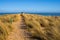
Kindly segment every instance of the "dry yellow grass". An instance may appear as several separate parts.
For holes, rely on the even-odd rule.
[[[27,26],[27,30],[30,32],[33,37],[33,38],[37,38],[39,40],[60,40],[60,16],[44,16],[40,15],[28,14],[23,14],[25,19],[25,22]]]
[[[37,40],[60,40],[60,16],[42,16],[42,15],[35,15],[35,14],[23,14],[23,17],[22,18],[24,18],[25,21],[24,21],[27,29],[26,30],[31,34],[32,37],[30,39],[37,39]],[[7,40],[7,38],[10,33],[13,32],[15,29],[14,26],[15,26],[14,23],[16,23],[19,22],[21,19],[20,19],[20,14],[9,14],[9,15],[7,14],[7,15],[0,15],[0,40]],[[18,32],[19,30],[17,30]],[[19,37],[18,37],[19,38]],[[19,40],[19,39],[18,39]]]
[[[13,14],[7,15],[9,14],[5,15],[0,15],[0,40],[6,40],[6,39],[10,33],[11,32],[14,30],[14,26],[16,25],[13,25],[14,23],[20,20],[20,15],[18,14]]]

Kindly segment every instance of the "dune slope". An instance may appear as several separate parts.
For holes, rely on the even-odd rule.
[[[8,14],[10,15],[7,14],[5,15],[0,15],[0,40],[60,40],[60,16],[45,16],[32,14]]]
[[[25,19],[25,22],[27,26],[27,30],[31,33],[32,37],[29,38],[40,40],[60,40],[60,30],[59,32],[60,28],[60,16],[44,16],[40,15],[28,14],[23,14]]]

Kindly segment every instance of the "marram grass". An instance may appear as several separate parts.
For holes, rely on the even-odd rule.
[[[16,25],[12,25],[15,23],[20,20],[23,20],[21,19],[22,17],[24,21],[26,26],[26,29],[23,29],[29,32],[30,35],[31,33],[31,37],[28,39],[32,40],[30,39],[36,40],[34,39],[41,40],[60,40],[60,16],[45,16],[41,15],[29,14],[21,14],[24,16],[20,17],[22,15],[18,14],[7,14],[5,15],[1,15],[0,18],[0,40],[7,40],[8,36],[11,32],[13,32],[14,29],[15,31],[14,26]],[[19,38],[18,40],[20,40]],[[18,27],[18,26],[17,25],[17,27]],[[16,40],[17,40],[17,39],[16,38]]]

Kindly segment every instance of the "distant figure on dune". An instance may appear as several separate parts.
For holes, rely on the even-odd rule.
[[[21,12],[21,14],[24,14],[24,12]]]

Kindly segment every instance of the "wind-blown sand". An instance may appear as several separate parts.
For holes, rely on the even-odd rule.
[[[45,16],[33,14],[9,14],[5,15],[1,15],[0,18],[0,40],[60,40],[60,16]]]

